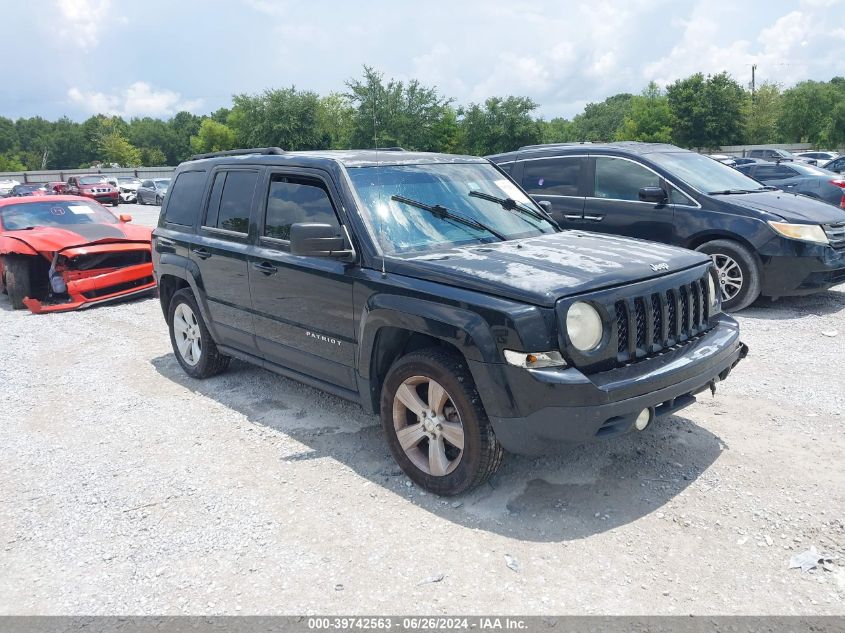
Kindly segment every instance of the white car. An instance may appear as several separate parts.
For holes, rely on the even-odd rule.
[[[118,177],[116,180],[116,187],[119,189],[121,201],[125,203],[134,203],[137,199],[137,190],[141,183],[141,179],[134,177]]]
[[[17,180],[11,179],[0,179],[0,197],[4,197],[8,196],[14,186],[15,186],[21,183]]]
[[[796,156],[811,164],[820,166],[838,157],[840,154],[834,151],[809,151],[797,153]]]

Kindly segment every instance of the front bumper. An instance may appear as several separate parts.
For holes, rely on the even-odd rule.
[[[765,296],[776,297],[805,295],[825,290],[831,287],[845,282],[845,250],[836,250],[830,246],[816,245],[805,248],[806,254],[802,256],[778,256],[764,257],[762,261],[762,282],[761,293]]]
[[[674,412],[694,402],[696,394],[725,378],[733,367],[747,354],[747,347],[739,341],[739,330],[735,320],[723,315],[716,327],[678,349],[616,369],[587,376],[574,368],[530,370],[514,367],[506,367],[506,380],[522,414],[518,417],[489,417],[497,437],[507,451],[532,455],[554,452],[564,446],[599,438],[617,435],[631,430],[638,415],[646,408],[658,416]]]
[[[100,203],[112,203],[119,202],[120,197],[118,191],[107,193],[93,193],[81,192],[79,195],[96,201]]]

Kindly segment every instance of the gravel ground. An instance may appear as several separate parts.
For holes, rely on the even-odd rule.
[[[219,614],[404,613],[525,614],[845,614],[845,436],[845,382],[841,368],[845,335],[845,286],[814,297],[760,304],[740,314],[744,337],[752,352],[716,394],[640,433],[575,448],[564,455],[540,459],[510,457],[488,486],[447,502],[413,487],[391,460],[376,421],[357,406],[235,360],[227,373],[203,382],[187,378],[174,359],[157,299],[149,298],[72,313],[41,316],[11,311],[5,296],[0,301],[0,417],[0,614]],[[787,569],[790,557],[813,546],[834,560],[830,571]],[[137,221],[152,224],[158,209],[124,205]]]

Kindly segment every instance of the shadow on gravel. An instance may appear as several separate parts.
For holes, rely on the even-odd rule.
[[[842,311],[845,306],[845,291],[839,290],[829,290],[817,294],[794,297],[783,297],[773,301],[767,298],[760,298],[753,305],[737,314],[743,317],[771,320],[785,320],[811,314],[820,315],[828,315]]]
[[[658,510],[703,474],[727,447],[712,433],[681,416],[659,419],[643,432],[578,446],[561,455],[537,458],[507,455],[504,464],[488,484],[456,498],[442,499],[411,486],[389,454],[377,417],[366,415],[359,406],[234,359],[226,373],[202,382],[186,376],[172,354],[153,358],[152,364],[162,376],[246,416],[251,422],[286,434],[308,448],[302,452],[281,458],[290,462],[328,458],[338,461],[368,480],[455,524],[531,541],[557,542],[578,539],[617,528]]]

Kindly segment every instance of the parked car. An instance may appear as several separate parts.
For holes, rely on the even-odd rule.
[[[734,160],[735,164],[734,166],[759,163],[766,163],[770,162],[762,159],[746,157],[736,157]]]
[[[121,201],[127,203],[133,203],[137,201],[137,191],[142,183],[142,179],[135,177],[117,177],[117,184],[120,194]]]
[[[822,165],[822,168],[835,173],[845,173],[845,156],[840,156]]]
[[[736,157],[724,154],[710,154],[709,157],[731,167],[735,166],[737,164]]]
[[[62,181],[52,181],[45,184],[48,194],[65,194],[66,190],[67,183]]]
[[[829,151],[810,151],[806,152],[802,152],[796,153],[796,156],[803,159],[815,161],[813,164],[822,165],[830,161],[839,156],[839,152]]]
[[[793,163],[773,163],[740,166],[736,168],[743,173],[767,185],[771,185],[783,190],[798,193],[822,200],[845,209],[845,178],[828,170],[801,163]]]
[[[67,311],[154,290],[155,282],[152,273],[150,242],[151,229],[128,224],[132,216],[122,215],[118,218],[98,203],[89,199],[75,196],[50,196],[45,197],[7,198],[0,200],[0,289],[7,294],[14,309],[27,308],[35,313]]]
[[[142,181],[136,192],[137,204],[150,204],[161,205],[172,179],[166,179],[149,179]]]
[[[489,157],[523,186],[535,199],[549,208],[553,218],[566,228],[638,237],[694,249],[711,256],[717,268],[725,310],[741,310],[762,295],[772,297],[813,293],[845,281],[845,212],[823,202],[766,187],[737,171],[699,154],[670,145],[629,142],[585,145],[569,144],[531,146],[512,152]]]
[[[13,186],[9,194],[10,197],[37,196],[48,195],[48,190],[45,183],[24,183]]]
[[[271,148],[203,155],[179,166],[153,235],[154,268],[175,357],[189,376],[202,379],[224,371],[232,355],[360,403],[369,412],[379,412],[389,448],[404,472],[421,487],[438,494],[454,495],[484,482],[498,468],[505,450],[528,454],[551,451],[570,443],[646,428],[656,416],[692,403],[695,394],[725,377],[746,352],[735,321],[721,312],[712,263],[699,253],[636,240],[569,231],[562,232],[522,190],[487,161],[475,157],[390,151],[285,152]]]
[[[781,149],[752,149],[747,152],[746,156],[752,158],[758,158],[769,162],[790,161],[794,161],[798,158],[789,151]]]
[[[73,176],[69,177],[65,188],[66,194],[86,197],[101,203],[109,203],[117,207],[119,203],[119,194],[116,188],[106,181],[106,177],[102,175],[93,174],[89,175]]]
[[[13,187],[20,184],[19,181],[12,179],[0,179],[0,197],[4,197],[9,195]]]

